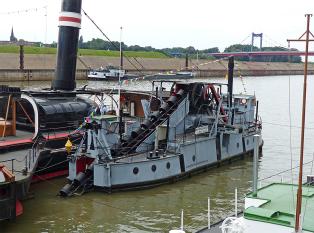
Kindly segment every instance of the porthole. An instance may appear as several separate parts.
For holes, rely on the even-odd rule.
[[[152,169],[153,172],[155,172],[157,167],[155,166],[157,165],[152,165],[151,169]]]
[[[138,174],[139,170],[138,166],[137,168],[136,166],[133,170],[133,174],[136,174],[134,175]]]
[[[237,143],[237,148],[239,148],[239,143]]]
[[[170,170],[170,165],[171,167],[170,162],[167,162],[166,166],[168,170],[169,168]]]
[[[193,162],[195,162],[196,158],[194,154],[192,157]]]

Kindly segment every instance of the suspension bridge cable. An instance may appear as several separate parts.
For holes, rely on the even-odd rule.
[[[275,40],[274,40],[267,35],[268,34],[263,34],[264,37],[266,37],[266,39],[270,41],[272,44],[273,45],[277,46],[287,49],[289,48],[287,46],[283,46],[282,44]]]
[[[251,35],[250,33],[247,37],[246,37],[239,43],[237,44],[243,44],[243,42],[247,40]]]
[[[113,43],[110,39],[103,31],[95,22],[86,12],[83,8],[82,10],[85,15],[94,25],[102,34],[110,43],[115,49],[119,51],[120,48]],[[136,70],[142,74],[143,74],[142,71],[137,68],[138,67],[134,65],[131,61],[127,55],[124,55],[124,56],[127,60]]]

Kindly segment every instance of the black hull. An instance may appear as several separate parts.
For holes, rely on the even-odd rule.
[[[47,150],[39,154],[37,165],[34,172],[26,174],[24,178],[14,182],[2,184],[0,186],[0,194],[2,190],[6,190],[4,191],[10,195],[2,196],[0,195],[0,220],[12,220],[16,218],[16,206],[18,201],[23,201],[33,196],[30,192],[30,188],[31,184],[66,175],[68,172],[68,160],[66,151],[62,149],[63,150]],[[62,144],[64,146],[66,139],[61,139],[63,140],[49,141],[49,145],[55,148],[61,147]]]

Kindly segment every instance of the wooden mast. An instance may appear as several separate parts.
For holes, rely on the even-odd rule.
[[[308,59],[309,41],[314,41],[309,39],[309,35],[311,34],[313,36],[309,29],[310,25],[310,20],[311,14],[306,14],[307,22],[307,27],[306,31],[299,39],[295,40],[287,40],[288,42],[295,41],[303,41],[305,40],[301,38],[305,35],[306,36],[305,43],[306,41],[305,55],[304,74],[303,95],[302,114],[301,135],[300,156],[298,185],[297,196],[297,201],[295,219],[295,232],[300,232],[300,223],[300,219],[302,204],[302,187],[303,167],[304,147],[304,143],[305,121],[306,104],[307,84],[307,73]]]

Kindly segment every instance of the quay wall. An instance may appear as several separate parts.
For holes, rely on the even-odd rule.
[[[36,55],[26,54],[24,58],[24,70],[19,70],[19,54],[0,54],[0,81],[19,81],[26,80],[43,81],[45,80],[50,81],[54,76],[54,69],[56,65],[56,55]],[[256,62],[236,62],[235,69],[235,77],[240,75],[245,76],[257,76],[280,75],[303,75],[303,63]],[[128,72],[140,74],[156,73],[183,70],[185,67],[185,59],[173,58],[135,58],[124,58],[124,67]],[[79,56],[77,63],[77,79],[82,80],[87,78],[88,68],[97,68],[104,67],[108,65],[119,66],[119,57],[87,56]],[[218,61],[204,60],[189,60],[189,67],[199,67],[192,70],[196,71],[198,77],[223,77],[226,75],[227,67],[227,61],[225,60]],[[309,73],[314,75],[314,64],[309,64]]]
[[[25,81],[51,81],[54,77],[55,73],[55,69],[26,69],[22,70],[16,69],[0,69],[0,82],[4,82]],[[76,79],[78,80],[82,80],[87,79],[88,70],[84,69],[78,69],[80,70],[76,70]]]

